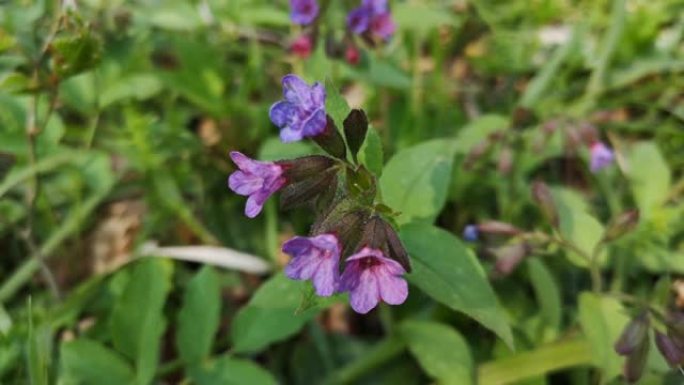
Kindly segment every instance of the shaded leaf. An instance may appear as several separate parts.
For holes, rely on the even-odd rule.
[[[267,371],[249,360],[240,359],[228,356],[223,356],[218,358],[190,370],[190,375],[194,382],[198,385],[275,385],[279,382]]]
[[[121,385],[134,384],[134,373],[129,363],[120,355],[97,342],[81,338],[70,342],[63,343],[60,350],[61,376],[60,380],[67,384],[104,385]]]

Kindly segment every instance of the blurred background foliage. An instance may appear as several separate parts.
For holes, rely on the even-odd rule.
[[[299,30],[290,24],[287,1],[256,0],[78,1],[2,0],[0,8],[0,383],[17,384],[320,384],[598,384],[621,383],[622,360],[611,347],[637,307],[621,295],[662,306],[679,300],[677,275],[684,272],[684,2],[680,0],[477,0],[391,1],[398,32],[385,47],[362,46],[358,65],[326,55],[325,38],[342,39],[346,13],[356,1],[329,1],[314,51],[303,59],[287,49]],[[330,99],[338,90],[351,107],[365,108],[377,133],[365,146],[383,146],[385,168],[380,182],[384,199],[403,214],[399,222],[435,223],[441,229],[402,227],[403,239],[414,258],[429,255],[439,259],[444,286],[414,283],[408,302],[397,308],[382,307],[367,316],[353,315],[339,298],[316,302],[305,284],[286,280],[279,272],[287,260],[279,251],[281,242],[296,233],[305,234],[312,218],[300,212],[281,214],[272,200],[257,220],[243,217],[243,199],[227,191],[226,178],[233,169],[226,152],[234,149],[267,160],[318,152],[310,143],[281,144],[268,117],[268,107],[281,96],[280,78],[289,72],[326,83]],[[585,260],[551,245],[502,272],[490,250],[503,241],[486,239],[469,245],[457,239],[465,225],[491,219],[509,222],[531,234],[550,230],[532,199],[529,185],[536,179],[549,184],[561,218],[560,233],[588,253],[598,243],[606,223],[628,209],[639,208],[642,220],[633,232],[606,247],[601,259],[603,294],[593,294]],[[587,170],[588,149],[549,131],[591,126],[616,150],[617,164],[594,175]],[[670,369],[652,347],[642,384],[679,384],[684,376]],[[478,318],[478,292],[489,293],[500,316],[496,328]],[[466,259],[492,279],[482,287],[450,269]],[[169,249],[157,246],[209,245],[214,259],[203,259],[197,249]],[[428,174],[419,191],[408,191],[402,177]],[[472,167],[463,167],[474,147],[493,141]],[[461,313],[470,315],[498,333],[506,342]],[[139,258],[152,255],[176,258]]]

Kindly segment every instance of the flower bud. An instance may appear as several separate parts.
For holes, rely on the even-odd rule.
[[[358,65],[361,59],[361,54],[358,48],[353,45],[350,45],[346,48],[345,53],[345,59],[347,63],[353,66],[354,66]]]
[[[311,54],[313,49],[313,43],[311,37],[305,34],[300,36],[299,36],[291,43],[290,48],[290,52],[291,52],[298,57],[304,59],[308,58]]]
[[[614,346],[615,351],[620,355],[629,355],[636,351],[639,346],[647,339],[649,324],[648,312],[643,312],[632,320],[624,329],[621,335]]]
[[[544,216],[553,227],[558,228],[559,226],[559,217],[553,197],[550,190],[546,184],[540,181],[533,182],[532,190],[533,198],[539,206]]]
[[[531,250],[530,246],[526,243],[519,243],[517,244],[507,245],[490,251],[498,258],[495,265],[495,271],[501,275],[506,276],[511,274],[524,259],[524,258],[530,254]]]
[[[346,159],[346,148],[344,141],[331,117],[327,114],[326,119],[326,126],[322,133],[312,137],[313,140],[324,150],[330,155],[339,159]]]
[[[463,232],[463,237],[466,241],[473,242],[477,241],[479,236],[479,230],[477,225],[473,225],[471,224],[466,226],[465,225]]]
[[[621,214],[610,223],[604,234],[603,239],[604,242],[608,242],[617,239],[621,237],[635,228],[638,223],[639,219],[639,210],[631,210]]]
[[[516,227],[511,224],[503,222],[491,220],[480,223],[476,228],[481,232],[490,234],[501,235],[505,235],[512,236],[520,234],[522,231]]]
[[[380,250],[391,259],[396,261],[408,272],[412,271],[409,258],[405,249],[392,226],[378,215],[373,215],[367,222],[364,227],[360,242],[361,247],[368,247]]]
[[[354,160],[356,161],[357,154],[361,147],[365,139],[368,128],[368,119],[364,111],[359,109],[353,109],[345,119],[343,123],[344,131],[348,146]]]
[[[627,358],[624,368],[624,376],[627,382],[631,383],[635,383],[642,377],[647,361],[650,344],[649,343],[648,338],[644,338],[644,339]]]
[[[655,339],[656,345],[662,355],[671,367],[675,367],[680,366],[684,361],[684,352],[677,344],[673,339],[666,335],[657,331],[655,333]]]

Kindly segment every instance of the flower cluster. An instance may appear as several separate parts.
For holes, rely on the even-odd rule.
[[[351,306],[356,312],[364,314],[376,307],[380,301],[395,305],[403,303],[408,295],[408,285],[402,276],[411,270],[408,255],[390,222],[392,218],[384,218],[387,208],[376,200],[376,177],[357,161],[357,154],[366,136],[369,121],[362,110],[352,110],[343,123],[344,139],[325,109],[326,91],[321,83],[310,85],[295,75],[286,75],[282,81],[284,99],[273,104],[269,113],[272,122],[280,128],[280,138],[284,143],[310,138],[331,156],[314,155],[288,160],[264,162],[251,159],[238,152],[231,152],[230,157],[239,169],[229,176],[228,185],[237,194],[248,197],[244,215],[253,218],[259,214],[266,200],[277,191],[281,191],[281,207],[285,209],[302,206],[309,206],[317,216],[309,236],[297,236],[285,242],[281,249],[292,258],[285,268],[285,275],[294,280],[311,280],[318,296],[327,296],[348,291]],[[346,159],[349,152],[352,160]]]

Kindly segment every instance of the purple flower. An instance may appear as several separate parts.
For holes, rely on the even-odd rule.
[[[374,308],[380,300],[392,305],[402,304],[408,296],[408,283],[400,276],[406,272],[403,267],[397,262],[384,256],[381,250],[364,247],[363,249],[347,258],[347,264],[340,278],[340,291],[350,291],[350,306],[358,313],[365,314]]]
[[[285,268],[285,274],[290,278],[296,280],[306,280],[311,279],[315,288],[316,292],[319,296],[329,296],[334,293],[339,279],[339,266],[338,268],[341,247],[336,236],[332,234],[323,234],[312,237],[294,237],[283,244],[282,251],[292,256],[291,260]]]
[[[393,35],[396,29],[396,25],[393,20],[389,11],[388,5],[386,0],[363,0],[361,6],[354,9],[350,12],[347,18],[347,24],[350,30],[357,34],[362,34],[369,31],[371,35],[382,39],[387,40]]]
[[[473,242],[477,241],[479,235],[479,231],[477,225],[466,225],[463,231],[463,237],[466,241]]]
[[[269,113],[271,121],[281,129],[280,137],[283,142],[289,142],[298,141],[305,137],[312,137],[324,132],[326,125],[325,101],[326,97],[324,86],[317,82],[311,86],[295,75],[290,74],[285,76],[282,80],[284,100],[277,102],[271,106]]]
[[[252,219],[260,213],[266,200],[286,183],[286,179],[283,175],[284,172],[283,167],[273,162],[262,162],[251,159],[239,152],[233,151],[230,156],[234,163],[238,166],[239,170],[231,174],[228,180],[229,188],[239,195],[245,196],[249,196],[245,209],[245,215]]]
[[[318,4],[316,0],[290,0],[291,10],[290,16],[293,23],[301,25],[306,25],[312,23],[317,16],[319,12],[319,8]]]
[[[603,142],[596,142],[591,145],[590,150],[591,155],[590,166],[590,170],[595,173],[608,166],[614,161],[614,155],[613,151],[606,146]]]

